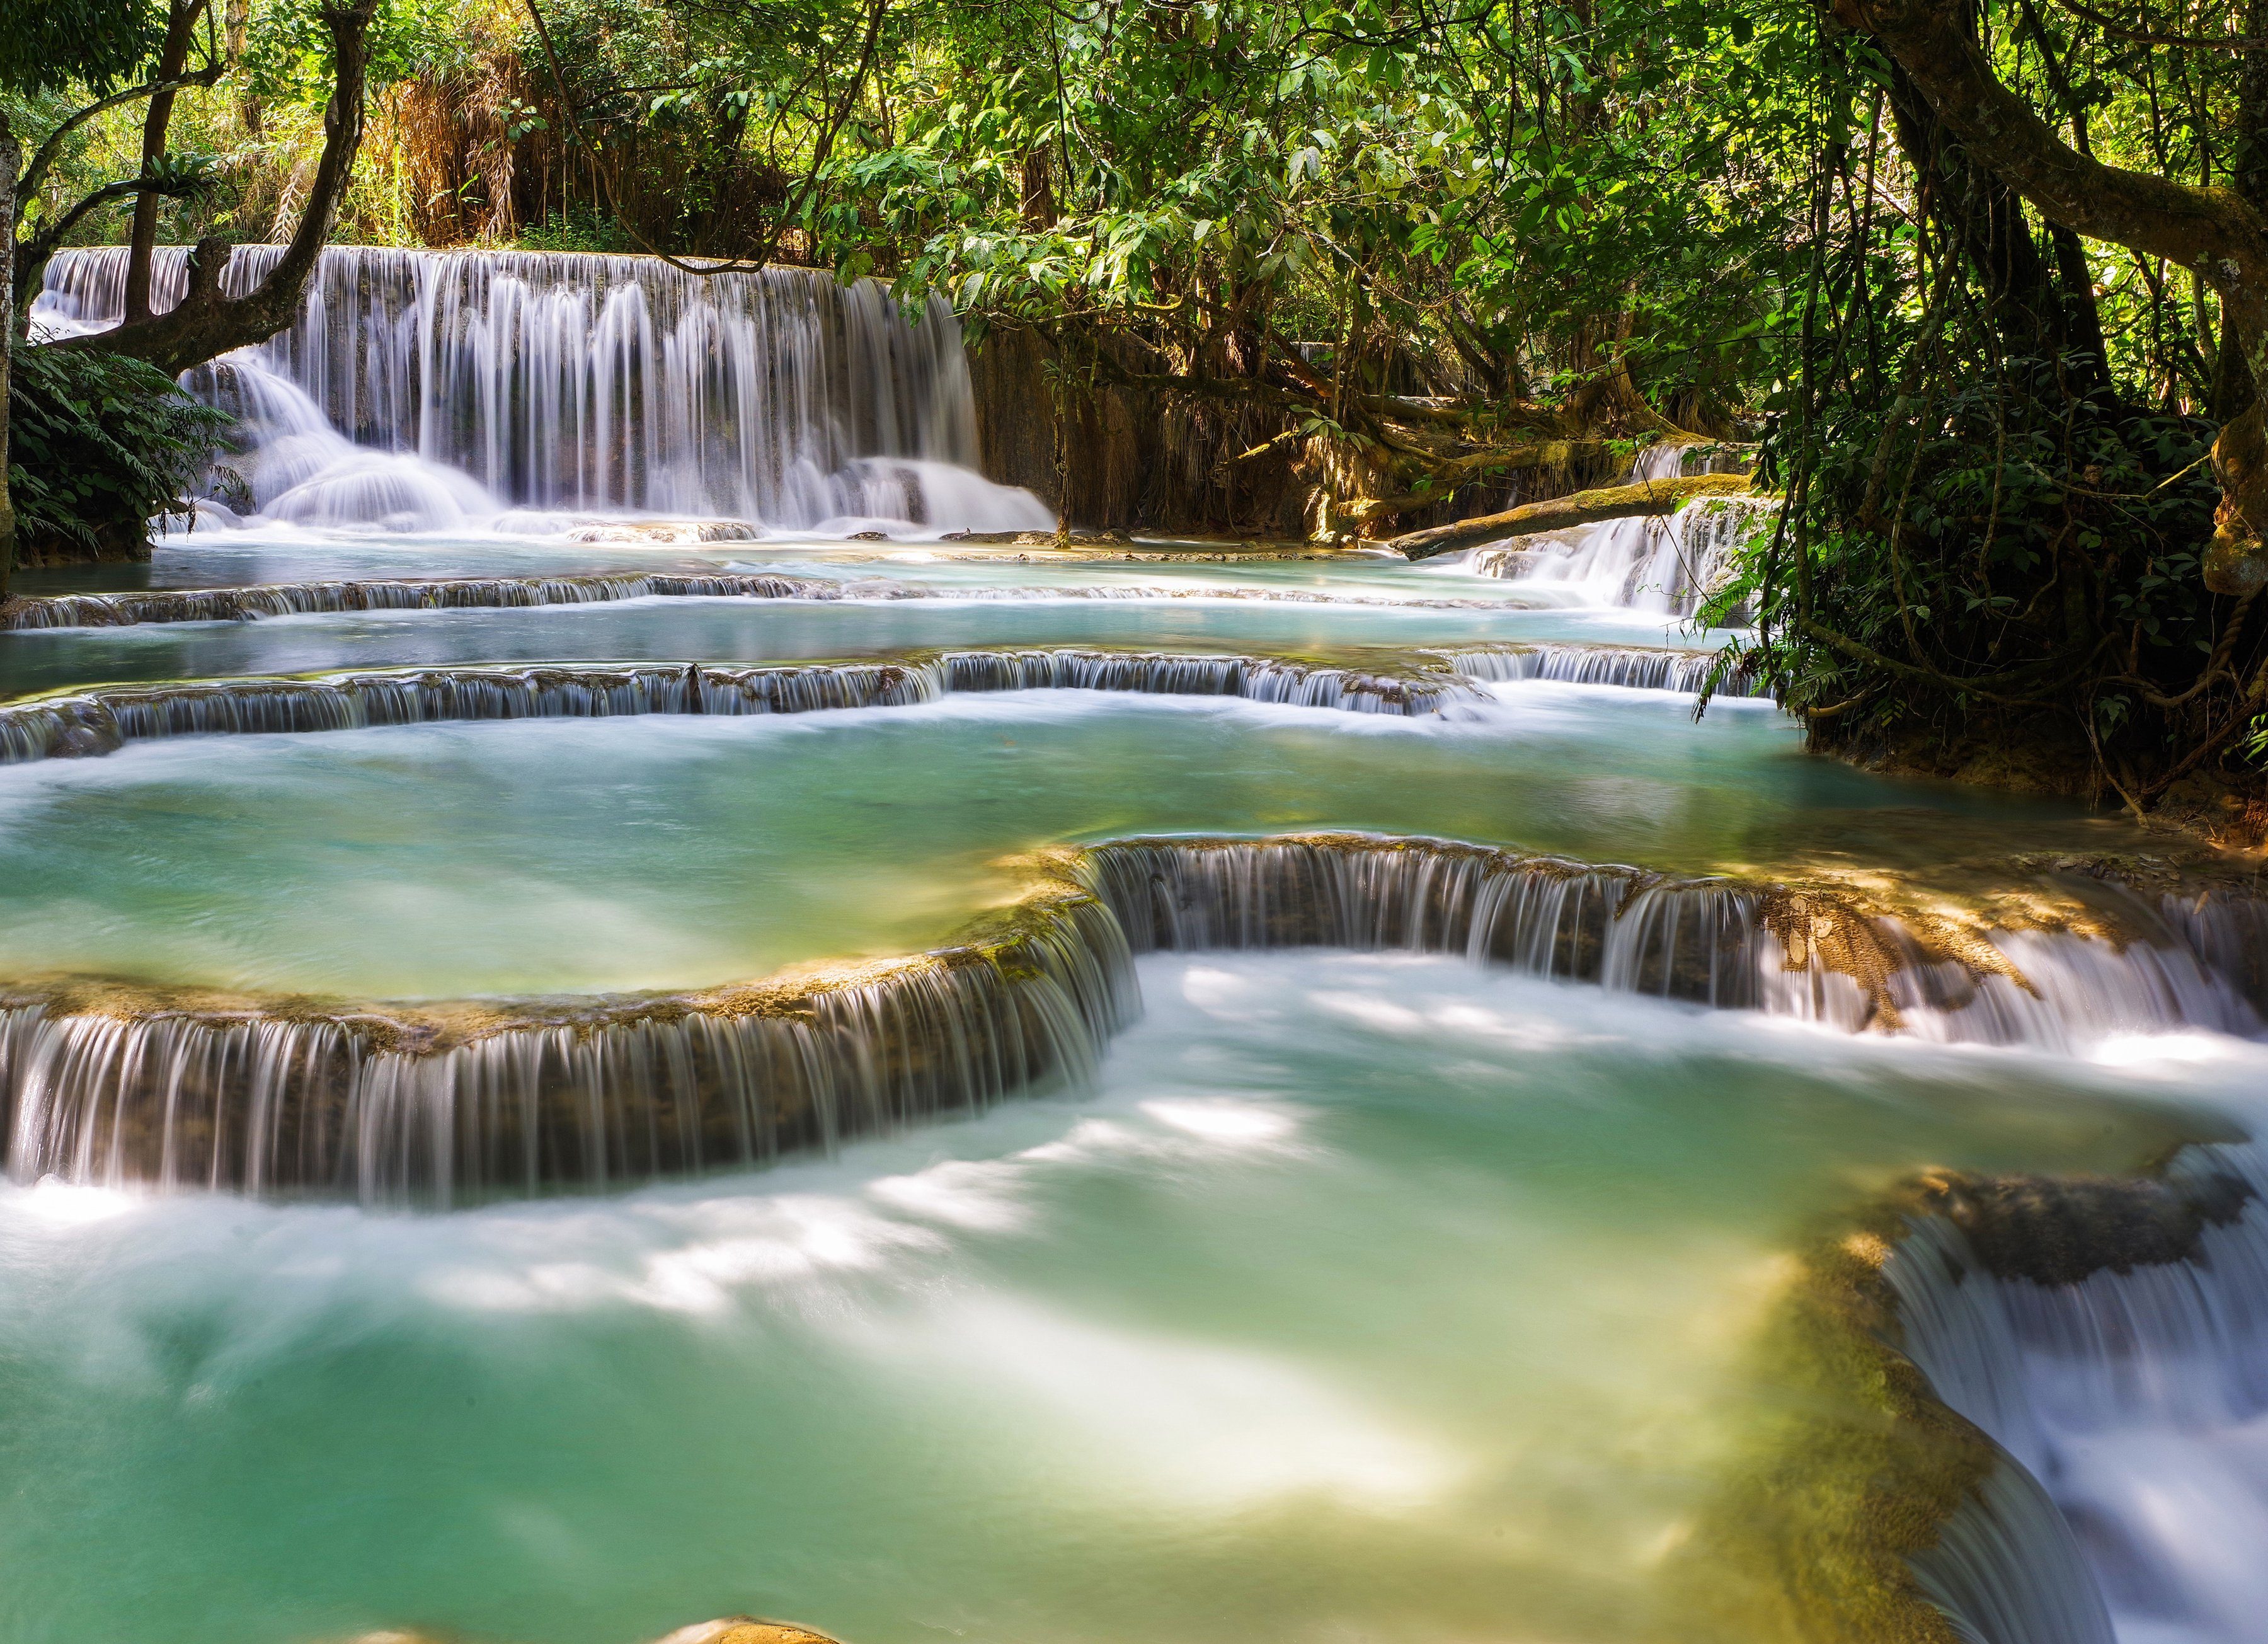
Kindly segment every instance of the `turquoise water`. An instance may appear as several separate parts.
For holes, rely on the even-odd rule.
[[[627,1644],[722,1612],[791,1616],[860,1644],[1754,1644],[1763,1625],[1706,1631],[1688,1547],[1778,1389],[1752,1382],[1748,1355],[1815,1231],[1916,1168],[2117,1169],[2248,1114],[2263,1074],[2256,1048],[2205,1035],[2098,1040],[2095,1062],[1855,1036],[1403,956],[1239,955],[1145,959],[1145,1019],[1109,1046],[1092,1095],[1025,1102],[752,1176],[429,1215],[14,1183],[0,1198],[0,1644],[313,1644],[399,1626],[493,1644]],[[710,985],[814,958],[910,952],[1016,893],[1033,848],[1129,835],[1349,829],[1438,835],[1679,871],[1918,873],[2011,851],[2150,848],[2117,817],[1816,761],[1771,706],[1534,682],[1417,721],[1211,699],[1029,691],[796,717],[529,721],[177,740],[0,770],[0,976],[69,970],[202,987],[417,999]],[[147,570],[47,577],[34,588],[736,568],[890,586],[843,602],[661,600],[523,610],[376,613],[0,636],[0,690],[446,662],[806,660],[988,645],[1108,645],[1373,659],[1429,645],[1720,643],[1627,610],[1531,606],[1534,588],[1381,560],[1216,564],[950,557],[805,543],[655,547],[263,534],[165,546]]]
[[[1580,612],[1403,608],[1217,600],[974,601],[932,600],[828,601],[668,598],[513,609],[399,610],[20,632],[0,648],[0,695],[26,694],[92,683],[386,666],[514,660],[777,660],[850,657],[933,648],[1048,645],[1391,658],[1407,648],[1553,641],[1622,645],[1721,644],[1723,636],[1681,635],[1641,617]]]
[[[1272,833],[1327,827],[1426,833],[1674,868],[1789,858],[1928,823],[1990,831],[2026,809],[1946,785],[1891,782],[1801,756],[1792,725],[1764,703],[1728,704],[1697,726],[1687,700],[1668,695],[1533,682],[1498,688],[1496,702],[1451,719],[1412,719],[1207,699],[1040,691],[952,697],[923,706],[743,719],[677,718],[462,724],[276,736],[219,736],[136,746],[99,759],[0,768],[0,971],[78,970],[180,984],[408,997],[697,985],[755,976],[795,959],[908,951],[943,938],[974,910],[1010,897],[1020,876],[1000,859],[1053,844],[1154,832]]]
[[[26,572],[19,591],[28,593],[209,586],[356,578],[558,576],[642,571],[693,571],[734,567],[839,578],[880,576],[931,586],[970,588],[1037,586],[1170,585],[1190,588],[1270,587],[1313,591],[1336,588],[1399,599],[1476,599],[1506,604],[1551,602],[1554,595],[1498,579],[1456,573],[1437,564],[1420,570],[1385,555],[1284,560],[1256,557],[1212,560],[1201,550],[1184,560],[1170,545],[1130,548],[1128,552],[1177,554],[1174,560],[1129,563],[1101,549],[1063,555],[1046,549],[917,547],[789,540],[709,543],[574,542],[484,534],[456,538],[367,532],[327,537],[262,530],[203,534],[160,542],[148,564],[74,567]]]
[[[1614,1644],[1697,1636],[1667,1580],[1752,1406],[1737,1360],[1786,1279],[1786,1249],[1814,1216],[1918,1164],[2096,1165],[2153,1145],[2168,1111],[2123,1073],[2004,1053],[1958,1055],[1550,986],[1442,961],[1312,956],[1145,962],[1148,1020],[1116,1043],[1094,1100],[1027,1103],[763,1175],[627,1195],[420,1217],[49,1187],[0,1189],[1,1636],[25,1644],[159,1634],[177,1644],[292,1644],[400,1625],[550,1644],[621,1644],[711,1613],[785,1614],[870,1644],[962,1637],[1026,1644],[1392,1638],[1435,1644],[1502,1636]],[[2187,1086],[2227,1088],[2259,1072],[2235,1063],[2192,1068]]]

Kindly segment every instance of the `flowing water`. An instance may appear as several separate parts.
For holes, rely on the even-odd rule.
[[[268,343],[193,374],[192,390],[238,418],[237,433],[202,516],[212,522],[431,532],[482,524],[508,532],[549,535],[628,511],[850,533],[865,527],[1049,529],[1054,522],[1029,495],[991,485],[974,472],[976,431],[958,324],[941,299],[909,319],[872,280],[846,285],[794,270],[697,276],[644,259],[541,253],[466,254],[331,247],[321,254],[301,321]],[[124,312],[125,252],[111,247],[57,255],[33,318],[50,334],[114,325]],[[232,259],[224,288],[250,290],[282,247],[245,247]],[[186,252],[159,259],[154,305],[167,307],[186,287]]]
[[[297,328],[189,383],[239,419],[212,494],[140,567],[33,577],[0,652],[0,1640],[306,1644],[405,1626],[501,1644],[628,1644],[709,1614],[773,1613],[867,1641],[1416,1639],[1753,1644],[1799,1634],[1724,1541],[1726,1512],[1792,1408],[1774,1324],[1804,1302],[1814,1250],[1925,1172],[2069,1216],[1910,1210],[1883,1235],[1888,1340],[1992,1458],[1911,1556],[1910,1596],[1984,1644],[2244,1644],[2261,1614],[2268,1189],[2256,1135],[2268,905],[2227,875],[2205,888],[2115,815],[1828,763],[1691,618],[1762,511],[1720,504],[1414,566],[1386,556],[920,540],[1054,527],[1037,502],[978,477],[970,380],[952,317],[793,272],[700,280],[628,259],[335,249]],[[59,259],[37,312],[50,330],[99,327],[119,308],[115,252]],[[1807,1418],[1875,1430],[1866,1390],[1807,1383]]]
[[[572,1644],[646,1636],[686,1616],[741,1608],[810,1618],[852,1639],[913,1640],[945,1629],[1017,1640],[1504,1635],[1613,1640],[1667,1636],[1662,1566],[1742,1427],[1734,1360],[1776,1294],[1779,1245],[1849,1181],[1941,1161],[1983,1165],[2107,1163],[2151,1133],[2087,1079],[1885,1056],[1884,1047],[1486,977],[1444,960],[1248,957],[1145,963],[1146,1021],[1115,1046],[1101,1092],[852,1148],[836,1161],[632,1195],[411,1218],[193,1196],[153,1201],[53,1184],[1,1195],[14,1476],[40,1482],[0,1530],[10,1567],[48,1573],[5,1601],[24,1638],[103,1637],[195,1590],[168,1635],[192,1643],[322,1637],[402,1621]]]

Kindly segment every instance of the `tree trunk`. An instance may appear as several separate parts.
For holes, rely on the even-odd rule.
[[[16,520],[9,476],[12,354],[15,342],[11,255],[0,255],[0,602],[7,598],[15,558]],[[4,115],[0,112],[0,225],[13,225],[15,192],[21,163],[21,148]]]
[[[152,267],[161,199],[156,193],[145,192],[137,196],[132,220],[125,289],[125,323],[131,324],[150,317]],[[172,0],[156,80],[169,81],[180,76],[186,66],[197,18],[204,10],[205,0]],[[152,95],[146,107],[142,144],[141,174],[147,177],[166,156],[168,128],[176,93],[169,89]]]
[[[342,9],[324,12],[335,63],[335,86],[324,115],[325,144],[298,226],[284,254],[259,285],[241,298],[227,299],[221,291],[222,276],[232,247],[217,235],[201,240],[189,255],[187,294],[173,310],[106,331],[41,346],[93,349],[137,358],[173,376],[231,350],[263,342],[293,323],[301,310],[305,285],[327,240],[352,168],[363,127],[369,28],[379,0],[354,0]]]
[[[1749,494],[1750,478],[1742,475],[1709,474],[1582,491],[1566,497],[1521,505],[1505,512],[1480,516],[1388,539],[1383,543],[1416,560],[1485,542],[1597,523],[1618,518],[1667,515],[1698,498]]]
[[[2244,53],[2239,72],[2235,141],[2231,156],[2231,181],[2237,193],[2257,211],[2268,217],[2268,50]],[[2246,351],[2225,308],[2209,413],[2226,426],[2249,410],[2257,394],[2246,363]],[[2249,0],[2245,13],[2245,35],[2253,39],[2268,38],[2268,0]]]
[[[1052,170],[1049,155],[1044,147],[1035,147],[1027,151],[1021,166],[1020,214],[1023,226],[1028,231],[1039,232],[1052,228],[1060,216],[1052,185]]]
[[[2020,195],[2005,180],[1980,163],[1950,131],[1909,75],[1893,68],[1888,97],[1894,136],[1921,181],[1920,195],[1945,242],[1959,250],[1977,276],[2003,356],[2059,361],[2074,355],[2080,362],[2073,387],[2081,396],[2109,383],[2108,364],[2083,247],[2070,229],[2050,224],[2054,262],[2041,258]]]
[[[225,0],[224,16],[224,43],[227,62],[232,68],[242,62],[247,42],[250,0]],[[242,92],[238,107],[239,118],[247,134],[257,137],[262,131],[262,107],[259,98],[248,89]]]
[[[2198,187],[2102,164],[2066,144],[2027,103],[1999,81],[1976,44],[1958,0],[1831,0],[1834,18],[1845,26],[1867,33],[1903,68],[1968,155],[1989,167],[2056,225],[2191,269],[2214,288],[2222,299],[2228,347],[2240,347],[2257,392],[2268,379],[2268,219],[2237,190]],[[2223,492],[2214,536],[2205,556],[2205,581],[2216,593],[2242,596],[2268,586],[2268,429],[2257,404],[2223,427],[2213,450],[2213,469]]]

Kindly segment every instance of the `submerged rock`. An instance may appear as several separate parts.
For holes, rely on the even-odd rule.
[[[2021,1278],[2043,1285],[2075,1285],[2100,1271],[2126,1274],[2139,1266],[2159,1266],[2197,1259],[2206,1227],[2228,1225],[2241,1216],[2253,1192],[2250,1184],[2231,1174],[2209,1174],[2196,1181],[2178,1183],[2158,1177],[1956,1176],[1946,1179],[1944,1214],[1960,1229],[1978,1261],[1998,1279]]]
[[[796,1625],[747,1617],[733,1617],[701,1623],[675,1631],[657,1640],[655,1644],[837,1644],[831,1637]]]
[[[652,1644],[839,1644],[834,1638],[795,1624],[741,1616],[716,1618],[679,1628],[656,1640]],[[336,1644],[452,1644],[445,1636],[420,1630],[379,1629],[340,1640]]]

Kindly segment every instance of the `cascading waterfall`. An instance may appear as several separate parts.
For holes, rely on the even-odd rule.
[[[1689,616],[1725,579],[1732,557],[1763,514],[1778,506],[1771,498],[1705,498],[1686,504],[1666,518],[1632,517],[1469,550],[1457,562],[1466,571],[1571,591],[1581,602]],[[1663,481],[1682,476],[1693,446],[1660,443],[1639,453],[1620,485]],[[1727,613],[1723,620],[1730,625],[1748,620],[1740,613]]]
[[[1327,947],[1462,953],[1476,962],[1501,962],[1534,974],[1738,1008],[1756,1003],[1757,894],[1721,881],[1661,882],[1658,875],[1440,842],[1288,841],[1133,841],[1096,846],[1085,859],[1087,881],[1117,915],[1135,951]]]
[[[179,1003],[111,987],[18,991],[0,1036],[0,1124],[13,1177],[355,1196],[368,1203],[456,1204],[497,1195],[605,1186],[750,1162],[927,1116],[976,1110],[1014,1092],[1083,1078],[1111,1031],[1139,1010],[1132,955],[1165,949],[1327,947],[1455,953],[1539,976],[1709,1006],[1822,1016],[1852,1030],[1883,1019],[1850,977],[1830,971],[1816,940],[1800,954],[1779,934],[1786,892],[1719,879],[1686,879],[1446,842],[1336,837],[1269,840],[1130,840],[1089,847],[1022,906],[1005,934],[828,980],[751,984],[697,994],[424,1007]],[[1914,980],[1897,1024],[1935,1038],[2058,1043],[2083,1034],[2091,996],[2066,997],[2053,965],[2041,967],[2036,1014],[1972,1014],[1976,992],[2023,982],[1964,976],[1967,997],[1932,1002],[1926,993],[1955,992],[1941,975]],[[2240,1011],[2227,983],[2219,992],[2165,995],[2151,1027],[2194,1023],[2183,1011]],[[2051,940],[2099,969],[2119,963],[2121,951],[2069,934]],[[1888,921],[1876,931],[1939,969]],[[2166,963],[2157,950],[2129,943],[2134,964]]]
[[[2217,955],[2243,953],[2264,914],[2249,898],[2217,897],[2169,904],[2125,897],[2128,916],[2153,939],[2117,946],[2070,933],[1998,932],[1990,938],[2007,968],[1986,972],[1930,953],[1894,919],[1848,920],[1872,963],[1868,984],[1825,963],[1815,940],[1798,952],[1785,933],[1793,921],[1775,916],[1771,888],[1577,863],[1443,841],[1340,837],[1317,840],[1126,842],[1096,847],[1087,857],[1088,881],[1117,914],[1135,950],[1329,946],[1459,953],[1536,974],[1727,1007],[1756,1008],[1854,1031],[1881,1025],[1930,1040],[2068,1049],[2113,1032],[2191,1027],[2252,1034],[2260,1023],[2245,994],[2249,973],[2220,969]]]
[[[1522,608],[1498,600],[1413,599],[1319,592],[1294,587],[1107,584],[1086,585],[928,586],[868,575],[836,581],[730,571],[715,573],[428,579],[383,579],[266,584],[246,587],[26,597],[0,608],[0,631],[129,626],[150,623],[198,622],[373,609],[525,608],[667,596],[831,601],[932,601],[992,603],[1075,601],[1145,602],[1182,601],[1365,606],[1407,609],[1498,610]]]
[[[2076,1539],[2054,1504],[2030,1473],[2004,1460],[1984,1480],[1980,1489],[1940,1528],[1938,1544],[1911,1560],[1916,1577],[1926,1594],[1954,1623],[1966,1644],[2117,1644],[2110,1617]]]
[[[1449,653],[1450,667],[1458,674],[1485,682],[1510,682],[1534,680],[1697,694],[1708,685],[1714,696],[1730,697],[1769,697],[1770,693],[1746,668],[1727,667],[1719,675],[1719,652],[1668,648],[1558,644],[1506,647]]]
[[[347,1196],[371,1205],[453,1205],[504,1195],[620,1186],[707,1169],[742,1168],[924,1119],[977,1110],[1013,1095],[1090,1082],[1101,1043],[1140,1009],[1129,955],[1108,913],[1086,900],[1039,908],[1012,940],[945,952],[865,981],[655,1000],[594,1001],[579,1012],[534,1007],[525,1019],[450,1037],[446,1024],[351,1014],[308,1021],[235,1013],[66,1014],[26,1003],[0,1016],[0,1118],[13,1178]]]
[[[1436,714],[1470,689],[1451,675],[1401,677],[1248,657],[1057,650],[948,652],[909,660],[733,667],[711,665],[463,667],[343,674],[312,679],[242,679],[104,688],[0,706],[0,764],[107,754],[129,744],[188,735],[292,734],[435,723],[652,714],[759,715],[909,705],[954,694],[1049,689],[1215,697],[1403,717]]]
[[[1666,518],[1631,517],[1583,527],[1568,544],[1531,538],[1520,546],[1475,549],[1469,568],[1481,574],[1575,590],[1588,602],[1685,616],[1694,616],[1702,600],[1723,582],[1733,556],[1759,520],[1778,506],[1771,499],[1719,497],[1689,502]],[[1725,620],[1744,620],[1735,612]]]
[[[479,526],[547,534],[593,512],[716,516],[817,532],[1052,528],[1053,518],[1029,493],[993,485],[976,474],[974,402],[957,321],[941,298],[909,324],[880,285],[788,269],[702,276],[649,258],[524,252],[441,252],[335,246],[321,254],[299,321],[276,338],[191,373],[186,386],[237,418],[236,451],[201,515],[225,523],[240,512],[292,525],[434,531]],[[33,321],[48,334],[101,329],[123,316],[124,248],[61,252],[50,264]],[[248,290],[275,264],[282,247],[246,246],[234,253],[223,280],[232,294]],[[169,308],[186,290],[186,250],[161,250],[153,269],[153,307]]]
[[[843,598],[843,585],[775,575],[725,572],[440,579],[364,579],[116,593],[70,594],[14,601],[0,614],[0,630],[43,631],[85,627],[123,627],[158,623],[255,620],[259,618],[372,610],[519,608],[589,604],[661,597],[825,600]]]
[[[2122,1644],[2239,1644],[2256,1638],[2268,1603],[2268,1155],[2250,1143],[2191,1146],[2172,1159],[2162,1183],[2075,1184],[2027,1197],[2013,1234],[1987,1227],[1979,1243],[1943,1216],[1918,1222],[1885,1270],[1899,1297],[1905,1347],[1947,1404],[1984,1430],[2007,1452],[2011,1485],[2052,1500],[2003,1567],[2068,1570],[2057,1542],[2076,1543],[2086,1568],[2063,1574],[2073,1609],[2108,1612],[2099,1631],[2027,1635],[2088,1640],[2116,1635]]]

